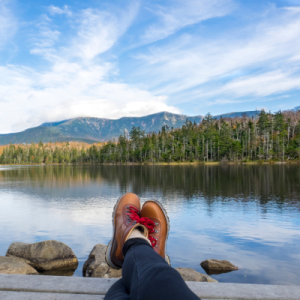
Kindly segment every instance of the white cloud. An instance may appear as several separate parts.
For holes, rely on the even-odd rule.
[[[58,15],[56,14],[60,15],[65,14],[69,16],[73,15],[72,14],[72,13],[69,9],[67,5],[66,5],[62,8],[54,6],[55,5],[50,5],[48,8],[49,13],[52,15]]]
[[[105,12],[94,9],[87,9],[72,15],[74,31],[70,40],[64,42],[64,46],[57,47],[56,45],[63,37],[47,15],[42,15],[37,23],[38,32],[35,37],[31,39],[33,46],[31,50],[32,55],[41,55],[51,65],[44,71],[38,71],[32,68],[14,65],[0,66],[0,84],[1,106],[0,117],[2,125],[1,132],[5,133],[13,131],[20,131],[30,127],[37,126],[44,122],[83,116],[111,118],[117,118],[125,116],[140,116],[167,110],[179,113],[179,109],[166,104],[167,96],[155,96],[145,90],[122,83],[107,80],[109,76],[118,72],[116,65],[102,60],[96,57],[113,46],[130,25],[138,9],[138,5],[134,4],[126,11],[113,13]]]
[[[107,51],[117,42],[118,38],[125,33],[137,14],[139,7],[137,3],[132,3],[126,11],[121,12],[117,10],[113,13],[106,11],[100,11],[97,9],[91,9],[91,8],[84,10],[79,18],[79,29],[77,37],[73,40],[73,46],[74,54],[83,59],[92,59],[98,55]]]
[[[221,94],[230,94],[236,97],[241,97],[246,95],[255,96],[259,96],[264,97],[275,93],[279,93],[289,91],[300,88],[300,74],[293,74],[289,72],[283,72],[278,70],[256,75],[258,76],[253,75],[245,77],[242,77],[227,84],[220,88],[216,93]]]
[[[36,25],[38,31],[37,35],[32,38],[33,48],[30,52],[32,54],[38,54],[43,56],[49,60],[52,60],[54,55],[55,51],[53,47],[57,41],[58,41],[60,36],[60,32],[56,29],[52,29],[52,20],[46,15],[42,15],[39,21]]]
[[[125,58],[118,55],[140,41],[140,32],[145,32],[144,43],[164,38],[189,25],[195,24],[207,19],[227,14],[234,7],[233,0],[194,1],[170,0],[162,2],[151,2],[148,7],[154,12],[155,20],[148,20],[135,24],[149,27],[126,33],[136,19],[139,9],[138,1],[130,2],[125,9],[108,7],[105,11],[94,8],[70,11],[67,6],[62,7],[48,6],[48,15],[42,15],[35,23],[37,30],[30,38],[32,55],[46,60],[46,64],[31,68],[20,65],[8,65],[0,66],[0,106],[1,133],[22,130],[44,122],[81,116],[116,118],[124,116],[139,116],[166,110],[179,113],[179,109],[173,106],[181,102],[188,102],[194,99],[201,99],[203,105],[224,105],[251,101],[245,97],[263,97],[299,88],[300,56],[300,11],[300,7],[280,8],[272,7],[249,27],[229,29],[216,33],[213,29],[211,37],[201,36],[193,30],[147,48],[142,46],[143,55],[137,55],[139,49],[126,53]],[[7,32],[13,32],[7,24],[16,24],[8,11],[6,2],[0,1],[0,8],[6,9],[5,14],[0,9],[0,19],[5,17],[5,22],[0,23],[0,37],[5,36]],[[60,28],[61,23],[54,22],[56,14],[66,19],[71,28]],[[125,60],[129,67],[119,70],[118,63]],[[121,36],[127,38],[123,46]],[[124,78],[133,85],[126,84]]]
[[[109,64],[102,65],[61,62],[53,65],[50,71],[46,72],[37,72],[32,69],[10,66],[4,67],[0,67],[0,78],[6,78],[0,82],[0,93],[3,98],[2,109],[0,112],[0,117],[2,122],[1,131],[4,132],[19,131],[29,127],[37,126],[44,122],[49,121],[65,119],[82,116],[100,117],[107,118],[117,118],[125,116],[140,116],[167,110],[172,112],[179,113],[179,109],[166,104],[167,98],[162,96],[154,96],[150,93],[146,91],[120,83],[112,83],[105,80],[106,76],[113,66]]]
[[[0,50],[9,40],[9,39],[13,37],[17,30],[17,22],[10,10],[9,8],[8,1],[4,0],[0,0]]]
[[[295,7],[286,9],[274,9],[254,27],[240,28],[229,32],[225,32],[223,36],[210,39],[192,35],[185,35],[159,48],[154,46],[149,53],[135,57],[142,61],[141,67],[136,73],[137,78],[150,79],[149,87],[157,94],[175,95],[177,93],[184,93],[184,101],[179,98],[178,102],[221,95],[226,92],[226,98],[233,101],[235,97],[254,95],[263,96],[275,94],[295,88],[299,88],[299,80],[300,60],[299,56],[300,26],[300,9]],[[260,80],[265,80],[266,86],[262,84]],[[189,93],[188,89],[192,89]]]
[[[217,99],[209,103],[209,106],[218,104],[223,105],[228,104],[241,103],[241,100],[237,100],[225,99]]]
[[[180,29],[186,26],[194,24],[211,18],[224,16],[234,8],[233,0],[212,0],[208,1],[202,0],[168,0],[170,1],[158,2],[152,1],[149,5],[149,10],[158,17],[158,21],[147,29],[143,37],[146,42],[152,42],[158,40],[163,39],[179,30]]]

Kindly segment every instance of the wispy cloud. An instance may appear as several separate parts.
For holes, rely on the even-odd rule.
[[[98,55],[107,51],[117,42],[118,38],[125,33],[137,14],[139,6],[137,2],[132,3],[126,10],[122,11],[115,10],[114,12],[105,11],[101,11],[97,9],[90,9],[83,10],[78,18],[79,29],[76,38],[74,39],[72,47],[75,50],[73,54],[85,59],[92,59]]]
[[[226,33],[224,37],[208,39],[199,37],[195,39],[193,35],[184,35],[179,39],[159,48],[154,46],[147,54],[137,55],[136,58],[142,61],[143,67],[137,71],[138,78],[151,76],[150,88],[158,94],[174,95],[185,91],[184,98],[188,101],[194,98],[207,97],[224,93],[230,96],[236,97],[253,95],[266,96],[300,87],[299,80],[300,61],[297,46],[300,39],[300,11],[298,7],[284,9],[274,9],[254,27],[240,29],[230,32],[231,36]],[[264,80],[267,85],[262,84],[260,80]]]
[[[278,70],[256,75],[254,74],[234,80],[224,86],[219,88],[217,92],[212,92],[212,94],[230,94],[234,96],[234,97],[251,96],[263,97],[266,96],[287,91],[291,91],[294,89],[300,89],[300,74],[298,73],[294,74],[290,72],[285,72]]]
[[[158,1],[150,1],[148,8],[157,18],[157,21],[147,29],[142,39],[147,42],[152,42],[163,39],[179,30],[180,29],[186,26],[198,23],[211,18],[223,16],[230,12],[235,6],[233,0],[212,0],[208,1],[202,0],[170,0],[162,2]]]
[[[119,72],[115,64],[97,58],[97,56],[111,48],[130,25],[137,11],[138,7],[134,4],[126,11],[113,13],[96,9],[86,9],[72,14],[71,19],[74,31],[69,40],[65,42],[63,46],[57,46],[58,41],[65,38],[48,15],[42,15],[37,23],[38,31],[32,41],[31,55],[40,55],[51,64],[46,71],[38,71],[32,68],[11,65],[0,67],[0,77],[4,78],[0,83],[0,95],[2,95],[3,109],[6,113],[0,117],[3,123],[1,127],[1,132],[19,131],[26,128],[36,126],[46,121],[50,121],[83,116],[114,118],[126,116],[139,116],[166,110],[179,113],[179,109],[167,104],[167,96],[155,96],[146,90],[141,89],[119,82],[108,80],[111,74]]]
[[[54,58],[53,57],[55,50],[53,47],[58,40],[60,35],[60,33],[57,29],[53,29],[52,19],[50,19],[47,15],[43,14],[40,18],[36,25],[38,31],[36,35],[32,37],[33,48],[31,49],[30,53],[33,54],[37,54],[41,55],[50,60]]]
[[[52,5],[51,5],[47,8],[51,16],[52,15],[60,15],[65,14],[70,16],[71,14],[72,16],[72,13],[67,5],[63,5],[65,6],[62,8]]]
[[[13,37],[17,30],[17,22],[10,9],[9,8],[9,2],[6,0],[0,0],[0,49]]]
[[[1,107],[0,112],[1,132],[19,131],[44,122],[81,116],[116,118],[124,116],[139,116],[166,110],[179,113],[182,106],[184,113],[188,113],[185,109],[186,103],[196,108],[210,106],[211,112],[218,106],[241,105],[245,102],[255,101],[259,98],[268,101],[282,97],[284,93],[295,94],[300,85],[300,59],[299,52],[300,30],[300,7],[294,6],[285,8],[267,5],[268,9],[254,14],[249,19],[240,17],[239,13],[246,9],[241,2],[237,12],[235,0],[165,0],[125,1],[122,6],[113,6],[110,1],[105,1],[98,5],[89,3],[82,9],[72,6],[41,6],[39,15],[30,14],[27,20],[16,20],[9,9],[11,4],[6,0],[0,0],[0,49],[15,34],[18,24],[22,24],[23,39],[22,50],[16,60],[7,65],[0,59],[0,99]],[[17,35],[13,43],[20,42]],[[206,113],[205,108],[201,113]]]

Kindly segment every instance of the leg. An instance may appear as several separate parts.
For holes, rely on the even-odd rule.
[[[156,253],[146,240],[137,238],[127,240],[123,248],[123,253],[125,257],[122,272],[122,279],[130,295],[130,300],[175,300],[179,299],[192,300],[200,300],[187,286],[179,273],[174,269],[168,265],[164,258]]]
[[[124,284],[122,279],[121,279],[114,283],[108,291],[104,299],[107,300],[129,300],[130,298],[126,288]]]

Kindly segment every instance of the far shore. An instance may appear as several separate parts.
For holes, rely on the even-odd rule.
[[[147,165],[173,166],[184,165],[212,165],[210,166],[217,165],[262,165],[262,164],[266,165],[289,164],[300,164],[300,160],[294,160],[292,161],[283,161],[285,162],[277,161],[268,161],[270,162],[262,161],[251,161],[247,162],[239,161],[235,161],[229,162],[231,161],[221,162],[217,161],[207,162],[201,162],[197,161],[191,162],[153,162],[155,163],[150,162],[136,163],[138,162],[116,163],[62,163],[45,163],[37,164],[39,163],[25,164],[0,164],[0,166],[35,166],[58,165],[91,165],[95,166],[104,165],[120,165],[124,166]]]

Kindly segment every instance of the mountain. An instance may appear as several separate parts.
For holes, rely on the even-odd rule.
[[[75,140],[90,143],[101,141],[108,141],[118,137],[125,132],[129,132],[133,126],[140,126],[146,133],[159,131],[163,125],[168,125],[169,127],[178,128],[182,126],[186,119],[198,123],[204,118],[201,116],[197,116],[191,117],[186,115],[182,115],[165,112],[160,113],[154,114],[142,117],[124,117],[116,120],[100,118],[92,118],[88,117],[84,118],[77,118],[56,122],[44,123],[37,127],[28,129],[18,133],[4,134],[0,134],[0,145],[3,145],[11,143],[28,143],[32,142],[37,143],[40,141],[44,142],[67,141],[71,141]]]
[[[243,112],[234,112],[218,115],[214,116],[214,119],[218,119],[222,117],[223,118],[227,118],[242,117],[243,115],[247,115],[249,117],[255,116],[259,114],[260,111],[247,111]]]
[[[83,117],[65,120],[61,121],[44,123],[37,127],[28,129],[22,132],[6,134],[0,134],[0,145],[5,145],[11,143],[17,144],[20,143],[28,143],[32,142],[37,143],[40,141],[44,142],[67,141],[80,141],[90,143],[112,140],[119,137],[120,134],[128,133],[133,126],[140,126],[146,133],[153,132],[157,132],[161,129],[163,125],[168,125],[169,127],[178,128],[182,126],[187,119],[193,122],[199,123],[204,117],[200,115],[196,116],[190,116],[165,112],[154,114],[142,117],[124,117],[116,120],[101,118]],[[215,119],[224,118],[242,117],[244,114],[250,117],[258,115],[259,111],[247,111],[243,112],[233,112],[214,116]],[[296,107],[295,109],[299,109],[300,107]]]

